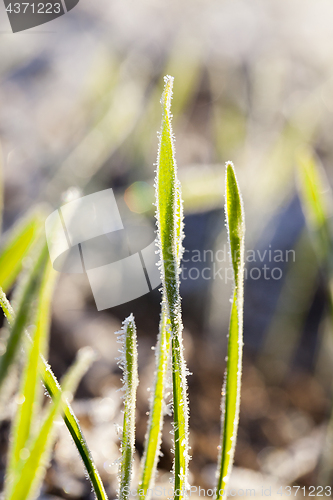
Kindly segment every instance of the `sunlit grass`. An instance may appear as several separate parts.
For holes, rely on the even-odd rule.
[[[80,454],[98,500],[107,500],[107,495],[78,422],[68,402],[79,381],[95,357],[90,349],[79,352],[78,360],[59,384],[46,360],[51,317],[51,308],[57,275],[49,262],[48,250],[42,235],[40,214],[36,212],[19,223],[8,236],[0,254],[0,282],[6,291],[14,287],[14,309],[1,289],[0,304],[9,324],[9,333],[4,353],[0,359],[0,389],[17,361],[19,350],[24,350],[24,365],[21,375],[17,410],[11,430],[11,440],[5,484],[6,500],[24,500],[37,497],[50,457],[55,435],[54,424],[56,417],[61,414]],[[182,192],[176,165],[171,109],[173,77],[167,76],[162,97],[162,121],[158,152],[155,184],[157,236],[157,249],[159,253],[162,288],[160,324],[156,349],[156,370],[138,488],[140,499],[148,498],[154,485],[160,453],[164,415],[167,405],[166,382],[170,368],[172,383],[173,441],[174,462],[173,466],[174,496],[175,500],[184,498],[189,487],[188,474],[190,457],[189,438],[189,413],[187,389],[187,372],[182,336],[182,319],[180,285],[180,275],[184,236]],[[234,290],[229,333],[228,356],[222,411],[222,429],[218,487],[225,490],[232,466],[238,427],[242,356],[243,279],[244,253],[244,214],[242,201],[233,165],[228,163],[226,169],[226,218],[234,277]],[[136,327],[132,314],[123,324],[121,335],[122,348],[120,362],[123,372],[125,403],[121,447],[119,499],[126,500],[133,477],[133,463],[135,451],[135,417],[138,374]],[[42,401],[41,380],[53,401],[43,410]],[[40,419],[40,414],[44,414],[39,429],[36,424]],[[36,326],[28,333],[27,328],[31,323]],[[27,263],[21,270],[24,258]]]

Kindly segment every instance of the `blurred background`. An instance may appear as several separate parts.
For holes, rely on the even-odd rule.
[[[76,193],[89,194],[112,187],[120,206],[154,223],[154,175],[161,115],[160,102],[164,74],[175,76],[172,107],[177,159],[184,197],[186,262],[182,286],[186,358],[191,375],[188,379],[190,404],[191,484],[213,488],[220,429],[220,400],[225,361],[232,280],[225,279],[229,260],[223,257],[227,242],[224,220],[224,163],[229,160],[234,162],[244,200],[246,219],[247,272],[245,284],[244,363],[240,425],[232,484],[245,488],[282,485],[333,485],[333,462],[329,426],[333,388],[333,329],[328,307],[326,279],[318,265],[298,193],[295,171],[297,152],[306,145],[314,150],[327,173],[327,191],[332,177],[333,145],[333,3],[325,0],[289,0],[179,1],[80,0],[78,6],[65,16],[34,29],[12,35],[3,4],[0,8],[0,139],[2,148],[4,191],[3,235],[36,204],[47,204],[51,212]],[[157,289],[132,302],[98,313],[86,275],[61,274],[55,295],[49,360],[57,376],[62,376],[80,347],[91,344],[101,355],[81,383],[74,406],[111,499],[115,494],[119,442],[116,424],[121,424],[120,375],[116,361],[118,347],[115,334],[124,318],[134,312],[138,329],[140,383],[138,395],[136,471],[146,431],[149,390],[154,376],[154,354],[160,311],[160,295]],[[65,427],[59,425],[59,435],[41,499],[89,499],[93,497],[80,460]],[[171,419],[166,417],[158,482],[167,484],[171,465]],[[0,438],[2,477],[4,473],[10,417],[2,420]]]

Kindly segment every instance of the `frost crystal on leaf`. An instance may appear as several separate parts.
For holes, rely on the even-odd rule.
[[[136,327],[133,314],[131,314],[123,323],[122,328],[119,332],[115,332],[118,336],[118,341],[122,346],[119,351],[121,355],[118,359],[118,363],[123,372],[124,408],[124,415],[121,446],[121,451],[122,455],[120,464],[119,483],[119,500],[127,500],[130,484],[132,477],[132,473],[135,445],[135,421],[136,399],[136,394],[138,382],[137,345]]]

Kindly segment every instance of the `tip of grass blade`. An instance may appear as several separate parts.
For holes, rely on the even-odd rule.
[[[332,194],[325,170],[318,159],[312,151],[304,148],[299,153],[297,159],[297,174],[296,178],[297,186],[304,214],[320,264],[324,264],[329,269],[333,269],[333,261],[331,256],[332,240],[330,229],[329,219],[333,213],[332,198]]]
[[[297,160],[297,179],[298,187],[305,210],[311,225],[315,227],[319,227],[325,224],[327,219],[332,214],[332,207],[329,202],[330,198],[327,194],[331,195],[329,184],[325,170],[312,152],[308,149],[304,149],[299,152]]]
[[[239,417],[242,364],[243,334],[243,311],[244,245],[245,228],[243,204],[233,164],[230,162],[226,162],[225,202],[226,223],[229,239],[229,246],[234,273],[234,282],[233,303],[231,313],[229,329],[228,352],[226,373],[222,391],[221,442],[217,477],[218,481],[216,500],[221,500],[226,491],[234,460],[234,454],[237,436]]]
[[[243,202],[238,183],[233,163],[230,161],[226,163],[225,199],[226,205],[226,224],[228,229],[228,233],[232,263],[234,272],[236,287],[238,283],[238,270],[241,269],[243,246],[245,231],[244,213]]]
[[[163,114],[165,115],[170,113],[172,96],[173,94],[173,89],[174,77],[170,76],[171,75],[166,75],[164,78],[164,89],[160,102],[162,106],[163,110]]]

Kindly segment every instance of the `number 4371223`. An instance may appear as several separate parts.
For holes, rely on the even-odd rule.
[[[35,3],[21,3],[15,2],[17,3],[11,3],[7,6],[6,11],[10,13],[19,14],[23,13],[24,14],[29,12],[35,14],[35,13],[40,14],[59,14],[61,11],[61,3],[38,3],[36,6]]]

